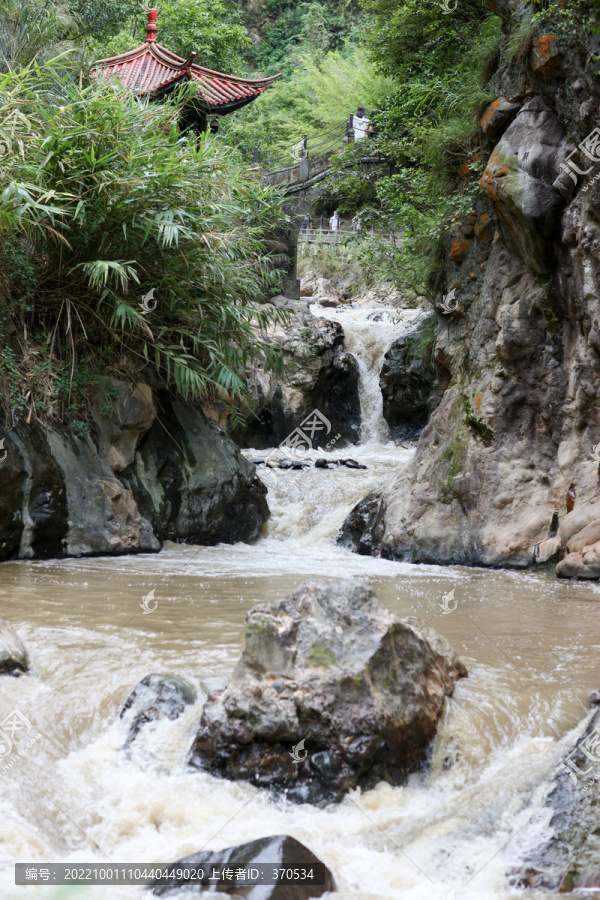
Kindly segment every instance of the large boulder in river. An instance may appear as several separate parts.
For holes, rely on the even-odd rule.
[[[244,844],[219,851],[205,851],[190,855],[165,867],[167,871],[180,869],[183,877],[153,882],[155,896],[198,896],[205,890],[224,892],[234,897],[249,900],[307,900],[335,890],[335,883],[331,872],[312,852],[295,838],[285,835],[277,835],[260,838]],[[241,870],[260,872],[258,884],[246,884],[234,875]],[[295,883],[288,883],[280,877],[281,870],[295,870],[299,872],[299,880]],[[232,874],[220,878],[218,882],[206,883],[215,869],[219,874],[228,869]],[[273,883],[273,869],[278,873],[278,880]],[[302,869],[307,877],[302,879]]]
[[[285,599],[253,608],[248,615],[245,647],[229,686],[208,696],[190,762],[215,774],[285,791],[290,799],[318,803],[336,800],[355,786],[370,787],[382,779],[397,785],[423,765],[447,697],[452,695],[455,681],[468,673],[447,641],[417,618],[400,619],[379,604],[372,590],[350,581],[314,581],[305,583]]]
[[[0,620],[0,674],[4,674],[17,675],[28,670],[29,664],[27,651],[21,640],[12,625],[4,620]]]
[[[246,425],[234,431],[236,440],[241,446],[261,448],[276,446],[282,442],[317,409],[331,424],[329,432],[314,435],[314,447],[323,446],[334,437],[346,444],[359,442],[361,420],[358,364],[354,356],[345,349],[343,328],[339,323],[313,316],[304,305],[287,301],[285,308],[290,320],[269,331],[269,339],[276,345],[286,365],[283,373],[267,372],[257,363],[249,364],[246,375],[249,396],[244,410]]]

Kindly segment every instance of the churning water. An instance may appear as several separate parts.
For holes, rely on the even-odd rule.
[[[353,555],[335,545],[335,532],[354,503],[409,460],[412,451],[371,440],[363,446],[336,450],[330,456],[351,456],[368,466],[366,471],[341,468],[278,471],[268,496],[272,514],[263,538],[253,546],[168,547],[159,554],[118,558],[6,563],[0,568],[0,615],[13,623],[28,646],[34,668],[28,677],[0,679],[0,722],[16,708],[31,722],[31,734],[14,739],[19,757],[0,763],[0,895],[2,899],[143,900],[143,887],[14,887],[14,862],[169,862],[202,848],[217,849],[270,834],[288,833],[309,846],[334,872],[340,898],[423,900],[508,900],[523,894],[510,886],[506,874],[549,829],[543,802],[553,771],[574,740],[590,690],[600,685],[600,592],[594,584],[557,582],[552,575],[412,565]],[[249,785],[219,780],[185,767],[200,712],[205,678],[231,673],[242,647],[245,614],[252,605],[281,597],[311,577],[353,578],[373,586],[381,601],[401,616],[418,615],[448,638],[470,670],[445,709],[429,772],[412,776],[404,788],[382,784],[365,793],[354,792],[339,805],[326,809],[286,804]],[[143,736],[130,759],[122,751],[125,735],[118,712],[133,686],[152,671],[182,676],[195,684],[200,698],[177,722],[165,722]],[[454,587],[456,611],[444,615],[440,600]],[[157,610],[146,615],[139,603],[154,588]],[[530,900],[547,896],[534,890]]]

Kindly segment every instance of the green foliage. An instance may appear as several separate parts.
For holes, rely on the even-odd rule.
[[[246,362],[258,353],[269,368],[279,359],[262,335],[276,314],[259,304],[266,283],[274,281],[261,239],[280,219],[278,194],[255,179],[234,153],[206,136],[200,141],[177,132],[177,108],[168,104],[144,104],[119,89],[76,85],[50,64],[0,76],[0,343],[2,360],[11,367],[13,395],[15,365],[21,374],[15,389],[32,410],[55,414],[66,409],[80,415],[82,396],[106,373],[175,390],[185,397],[218,397],[234,404],[244,391],[242,375]],[[139,302],[153,288],[157,308],[145,316]],[[5,405],[22,410],[17,396],[5,397]]]
[[[567,40],[578,39],[581,47],[586,45],[585,36],[593,32],[600,33],[600,22],[598,16],[598,5],[597,0],[571,0],[563,7],[558,3],[548,2],[548,0],[535,0],[538,10],[532,18],[532,22],[540,34],[546,32],[552,33],[559,39]]]
[[[243,69],[242,51],[250,45],[250,40],[243,24],[236,0],[167,0],[162,4],[158,22],[160,29],[160,42],[186,58],[193,50],[198,53],[198,62],[206,67],[237,74]]]
[[[338,158],[327,185],[329,199],[347,214],[355,209],[357,199],[365,223],[399,235],[391,244],[370,247],[371,255],[408,296],[432,299],[440,284],[443,234],[456,216],[471,208],[479,189],[477,176],[481,173],[476,126],[478,110],[494,96],[484,79],[498,50],[500,19],[487,13],[482,1],[460,2],[453,16],[441,17],[439,3],[429,0],[363,0],[370,15],[366,38],[372,59],[382,73],[394,73],[401,85],[380,102],[374,119],[379,134],[369,141],[369,155],[380,154],[395,170],[372,184],[368,174],[356,167],[346,172],[346,156],[365,151],[359,144]],[[458,170],[466,161],[471,164],[471,178],[459,178]]]
[[[346,39],[352,32],[356,22],[356,4],[351,0],[275,0],[267,0],[266,5],[258,5],[245,13],[246,23],[249,28],[261,34],[261,41],[247,54],[254,68],[267,75],[283,72],[287,79],[292,77],[301,65],[300,58],[305,52],[318,59],[329,50],[342,49]]]
[[[413,335],[409,335],[406,345],[406,356],[409,361],[420,361],[427,368],[434,370],[435,368],[434,350],[436,333],[438,322],[437,312],[433,311],[428,316],[420,329]]]
[[[243,52],[251,44],[236,0],[166,0],[161,6],[157,24],[157,36],[160,43],[186,59],[193,50],[197,52],[197,62],[206,67],[235,74],[241,74],[245,68]],[[147,3],[124,3],[120,0],[72,0],[83,25],[84,35],[92,56],[99,58],[121,53],[144,41],[146,37]]]
[[[448,473],[446,485],[448,491],[452,493],[454,490],[456,476],[461,472],[463,465],[466,448],[462,434],[458,431],[449,443],[445,447],[442,453],[442,457],[448,464]]]
[[[66,4],[54,3],[49,0],[0,0],[0,72],[5,72],[31,63],[34,59],[41,62],[72,48],[72,40],[76,31],[76,24]]]
[[[292,80],[276,82],[255,104],[226,119],[221,127],[223,139],[238,146],[246,157],[250,159],[254,147],[271,157],[299,141],[304,133],[308,134],[310,151],[311,137],[315,143],[319,135],[332,129],[343,129],[346,121],[360,103],[371,109],[395,88],[393,80],[377,73],[365,50],[349,45],[342,50],[329,51],[322,59],[306,52],[300,56],[298,68]]]

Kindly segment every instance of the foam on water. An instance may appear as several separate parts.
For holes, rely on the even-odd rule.
[[[389,443],[373,386],[361,376],[366,442],[331,452],[329,459],[353,457],[368,467],[276,471],[267,495],[272,513],[263,538],[253,545],[198,547],[168,545],[160,554],[115,558],[3,563],[0,616],[14,623],[31,651],[32,673],[25,678],[0,680],[0,721],[17,707],[42,737],[13,769],[0,775],[0,895],[3,900],[143,900],[142,887],[70,888],[67,893],[42,885],[14,888],[14,861],[165,863],[201,849],[218,849],[269,834],[289,833],[308,845],[334,872],[340,900],[509,900],[523,894],[510,886],[506,873],[549,831],[549,814],[543,804],[553,770],[576,739],[590,689],[600,684],[599,589],[596,585],[559,582],[545,574],[412,565],[356,555],[334,544],[338,529],[355,502],[396,474],[415,452]],[[204,680],[231,674],[243,645],[245,612],[256,603],[281,598],[305,579],[351,577],[373,586],[382,602],[401,616],[417,615],[450,640],[470,671],[445,708],[428,771],[413,775],[403,788],[382,784],[363,794],[356,790],[339,805],[324,810],[288,804],[244,783],[230,783],[187,768],[186,762],[201,712]],[[179,720],[147,726],[128,757],[124,752],[125,724],[118,715],[133,685],[152,672],[176,674],[193,682],[200,698]],[[412,310],[403,323],[379,322],[363,310],[323,310],[323,315],[341,321],[363,373],[376,370],[393,336],[415,318]],[[139,601],[154,588],[157,610],[144,616]],[[440,601],[454,587],[457,609],[445,616]],[[265,458],[265,451],[244,451],[251,458]],[[547,894],[532,890],[527,897],[537,900]],[[317,448],[308,455],[312,460],[325,454]]]

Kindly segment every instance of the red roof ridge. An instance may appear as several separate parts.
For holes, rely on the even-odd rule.
[[[91,69],[102,68],[109,66],[132,61],[146,53],[151,54],[158,61],[170,66],[175,70],[184,71],[186,60],[164,47],[154,40],[144,42],[144,43],[133,49],[114,56],[94,61]],[[234,76],[204,67],[193,62],[189,68],[194,73],[222,79],[231,82],[261,86],[270,84],[281,76],[281,72],[275,75],[262,78],[249,78],[242,76]]]

